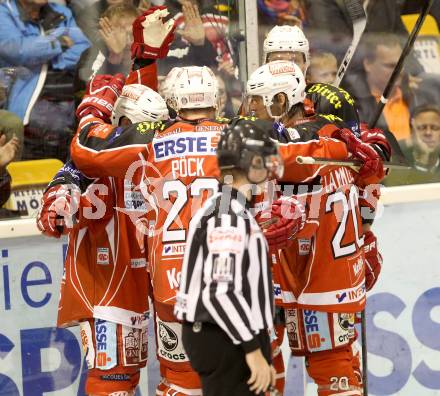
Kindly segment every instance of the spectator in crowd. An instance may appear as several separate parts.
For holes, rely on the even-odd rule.
[[[265,25],[287,25],[303,27],[306,19],[305,6],[305,0],[258,0],[257,3],[259,12],[260,22]]]
[[[0,136],[5,136],[6,141],[10,141],[15,136],[19,144],[19,147],[14,157],[16,161],[20,160],[22,157],[22,152],[24,136],[24,128],[22,120],[18,116],[13,113],[6,110],[0,109]]]
[[[105,10],[99,21],[100,29],[98,33],[101,37],[105,45],[104,48],[93,46],[83,53],[79,62],[78,67],[75,91],[78,93],[84,90],[87,82],[93,73],[92,67],[100,51],[105,59],[98,71],[98,74],[113,74],[121,73],[125,75],[128,74],[131,68],[131,54],[130,49],[132,41],[132,26],[133,22],[139,14],[138,9],[130,4],[118,4],[111,6]]]
[[[97,47],[102,50],[106,49],[106,44],[99,32],[102,28],[100,21],[104,13],[109,7],[118,5],[133,6],[137,7],[140,13],[146,11],[154,2],[147,0],[101,0],[93,1],[79,0],[77,1],[72,1],[70,5],[74,13],[78,25],[91,42],[93,46]]]
[[[307,14],[309,25],[309,29],[306,33],[312,43],[313,47],[318,47],[325,50],[337,51],[337,58],[340,60],[348,47],[351,41],[353,33],[353,25],[344,0],[307,0]],[[367,24],[365,29],[365,33],[382,32],[394,33],[405,37],[409,36],[400,17],[402,0],[363,0],[363,5],[367,4]]]
[[[231,47],[226,37],[229,21],[227,17],[220,14],[215,5],[208,1],[204,2],[195,0],[170,0],[166,2],[171,15],[175,18],[176,29],[175,38],[167,57],[158,63],[160,75],[166,75],[174,67],[179,67],[192,65],[199,66],[207,66],[214,70],[219,66],[226,67],[224,63],[233,64],[233,56]]]
[[[397,63],[402,50],[401,43],[398,37],[392,34],[371,34],[365,39],[364,46],[364,50],[363,71],[359,73],[351,73],[344,81],[344,88],[355,98],[359,111],[361,122],[368,122],[370,118],[374,113],[376,106]],[[409,94],[402,81],[407,80],[407,74],[405,78],[399,77],[384,109],[383,114],[377,126],[382,129],[387,129],[394,133],[397,139],[407,139],[410,135],[409,121],[410,117],[408,102]]]
[[[5,87],[0,80],[0,136],[4,135],[8,141],[14,136],[16,136],[19,142],[19,148],[15,156],[15,160],[20,160],[22,156],[22,151],[24,135],[24,127],[22,122],[18,116],[6,110],[3,110],[7,103],[7,91]]]
[[[399,142],[401,148],[413,169],[409,170],[392,170],[390,174],[385,180],[385,185],[410,184],[436,182],[440,182],[440,106],[430,104],[426,104],[415,108],[411,116],[411,135],[410,139]]]
[[[440,107],[433,105],[425,105],[414,109],[411,120],[411,136],[410,140],[400,142],[400,145],[406,156],[414,167],[420,170],[428,172],[440,172]]]
[[[13,84],[10,89],[6,108],[20,117],[25,125],[25,141],[23,158],[57,157],[64,160],[67,154],[69,141],[73,132],[74,121],[73,84],[73,72],[81,54],[90,44],[76,24],[69,9],[63,6],[50,3],[46,0],[8,0],[0,3],[0,67],[16,68]]]
[[[307,82],[310,83],[318,83],[316,82],[331,84],[335,81],[338,68],[336,57],[331,53],[318,51],[312,55],[309,67],[307,71]]]
[[[8,140],[5,134],[0,135],[0,208],[4,205],[9,198],[11,190],[11,179],[9,174],[6,169],[6,167],[9,163],[13,161],[18,152],[20,148],[20,143],[17,137],[15,136]]]

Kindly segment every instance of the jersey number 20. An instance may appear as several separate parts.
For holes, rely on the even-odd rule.
[[[338,191],[328,196],[325,209],[326,213],[332,212],[336,203],[340,202],[342,206],[342,215],[339,221],[338,227],[331,242],[334,256],[336,259],[342,257],[350,255],[354,253],[363,246],[364,243],[363,236],[359,237],[359,228],[358,224],[359,210],[359,198],[358,191],[356,186],[352,186],[347,194],[341,191]],[[342,241],[346,232],[347,225],[349,221],[353,222],[355,238],[354,242],[342,246]],[[350,216],[352,220],[348,220]]]

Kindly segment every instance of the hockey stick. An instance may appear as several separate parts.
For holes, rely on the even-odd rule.
[[[92,70],[92,74],[90,78],[90,80],[91,80],[96,77],[97,73],[104,63],[106,59],[102,52],[100,51],[99,51],[93,63],[91,68]]]
[[[395,67],[379,102],[375,112],[371,119],[369,123],[370,128],[374,128],[377,123],[380,116],[388,100],[390,94],[398,77],[400,74],[407,56],[412,49],[416,38],[429,11],[432,5],[434,0],[429,0],[424,3],[423,8],[420,13],[417,21],[409,37],[397,63]]]
[[[394,87],[395,83],[401,72],[406,58],[412,49],[416,38],[429,11],[432,5],[434,0],[429,0],[424,2],[424,4],[417,21],[409,37],[397,63],[381,97],[375,112],[371,118],[369,124],[370,128],[374,128],[378,121],[381,115],[391,93]],[[404,165],[408,165],[408,162],[399,145],[394,135],[388,131],[384,131],[386,137],[391,146],[393,160],[397,160],[397,164]]]
[[[361,312],[361,324],[362,346],[362,368],[363,392],[363,396],[368,396],[368,365],[367,356],[368,350],[367,352],[366,324],[366,320],[365,307]]]
[[[346,52],[338,70],[334,84],[338,88],[346,72],[361,38],[366,26],[367,20],[365,11],[361,0],[345,0],[345,5],[353,24],[353,38],[351,43]]]
[[[299,164],[310,165],[326,165],[345,166],[357,168],[361,166],[362,162],[358,160],[334,160],[326,158],[312,157],[301,156],[297,156],[295,161]],[[387,162],[384,162],[384,167],[392,169],[408,169],[411,167],[407,165],[396,164]]]

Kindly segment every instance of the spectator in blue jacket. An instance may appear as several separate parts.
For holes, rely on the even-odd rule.
[[[57,157],[64,160],[67,153],[68,142],[74,129],[73,73],[81,53],[89,47],[89,42],[77,26],[70,10],[66,7],[43,0],[6,0],[0,3],[0,68],[14,68],[15,72],[8,88],[7,110],[15,113],[22,119],[25,126],[25,137],[24,158]]]

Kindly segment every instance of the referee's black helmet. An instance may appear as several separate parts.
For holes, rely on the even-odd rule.
[[[272,132],[272,123],[263,122],[262,120],[242,118],[236,118],[231,121],[222,132],[220,140],[217,149],[218,164],[220,169],[239,169],[246,172],[250,169],[254,157],[257,156],[263,158],[265,168],[275,177],[281,177],[282,173],[282,162],[279,156],[278,149],[278,142],[268,137]]]

